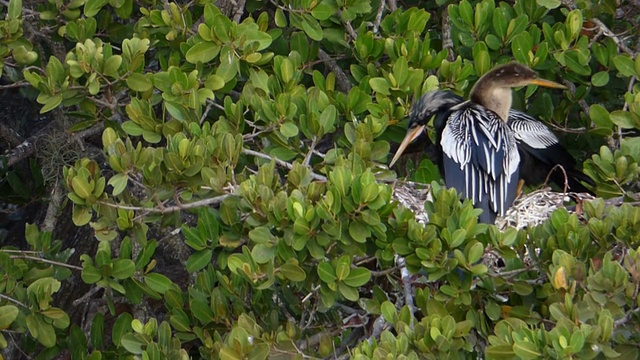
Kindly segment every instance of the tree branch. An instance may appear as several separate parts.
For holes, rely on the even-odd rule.
[[[286,168],[290,170],[294,168],[292,164],[276,158],[272,157],[269,155],[255,151],[243,148],[242,153],[246,155],[254,156],[266,159],[275,161],[277,165]],[[317,174],[310,172],[310,176],[314,179],[320,181],[327,181],[327,178],[325,176]]]
[[[150,208],[142,207],[130,206],[115,204],[103,201],[98,201],[99,204],[119,209],[127,210],[140,211],[144,211],[152,213],[157,213],[164,214],[186,210],[200,207],[210,205],[216,206],[220,204],[225,199],[232,194],[225,194],[211,198],[201,200],[190,203],[177,205],[168,207],[162,207]]]
[[[338,66],[337,62],[328,55],[323,49],[318,49],[318,57],[322,60],[326,62],[332,72],[336,75],[337,85],[340,90],[345,93],[349,93],[351,87],[350,82],[348,77],[343,70],[343,69]]]

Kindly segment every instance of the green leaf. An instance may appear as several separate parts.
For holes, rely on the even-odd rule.
[[[336,277],[338,281],[341,281],[345,279],[349,276],[351,269],[350,270],[351,264],[351,260],[349,256],[345,255],[343,255],[338,259],[335,270]]]
[[[505,344],[503,345],[496,345],[487,347],[485,354],[488,359],[513,359],[515,355],[512,345]]]
[[[10,0],[9,2],[9,6],[7,14],[9,19],[17,19],[21,16],[22,10],[22,0]]]
[[[254,230],[249,231],[249,238],[254,242],[258,244],[263,244],[268,243],[274,240],[275,238],[271,233],[269,229],[265,226],[259,226],[259,227],[252,229]]]
[[[536,0],[537,4],[548,9],[553,9],[557,8],[561,5],[561,1],[559,0]]]
[[[480,260],[481,259],[483,254],[484,254],[484,246],[479,242],[475,242],[469,249],[468,253],[467,260],[469,263],[473,264]]]
[[[287,18],[285,15],[283,10],[279,8],[277,8],[275,14],[275,23],[277,27],[283,28],[287,26]]]
[[[513,348],[515,355],[524,360],[531,359],[537,359],[541,358],[542,354],[538,350],[537,346],[533,343],[528,341],[515,341]]]
[[[342,282],[338,284],[338,290],[342,296],[346,299],[350,301],[357,301],[359,298],[359,294],[357,290],[357,289],[351,287]]]
[[[269,76],[264,70],[260,69],[256,70],[254,69],[250,69],[250,80],[254,87],[263,90],[266,94],[270,93],[268,82]],[[222,83],[224,86],[224,81]]]
[[[302,29],[312,40],[319,41],[323,40],[323,35],[322,28],[318,22],[315,18],[308,14],[303,14],[301,23]]]
[[[57,94],[46,98],[46,101],[42,104],[45,105],[41,108],[40,113],[43,114],[52,110],[59,106],[62,102],[64,96],[60,93]],[[37,98],[40,99],[40,96]]]
[[[98,269],[91,265],[85,265],[82,270],[81,277],[84,282],[88,284],[93,284],[99,281],[102,277],[102,276],[98,270]]]
[[[609,73],[606,71],[601,71],[594,74],[591,79],[591,83],[596,87],[602,87],[608,84],[609,80]]]
[[[189,63],[196,64],[199,62],[203,63],[207,63],[214,59],[219,54],[221,47],[212,42],[208,42],[204,41],[206,42],[201,42],[195,45],[188,50],[185,55],[185,58]]]
[[[290,263],[284,263],[280,268],[280,273],[285,276],[288,280],[296,282],[303,282],[306,278],[306,274],[304,270],[296,264]]]
[[[122,193],[126,187],[128,182],[128,176],[123,173],[119,173],[110,178],[107,184],[113,186],[113,196],[116,196]]]
[[[143,339],[141,334],[131,333],[125,335],[121,338],[120,345],[127,351],[135,355],[139,355],[143,353],[142,347],[148,344]]]
[[[360,287],[368,283],[371,277],[371,273],[369,269],[361,267],[359,267],[351,270],[349,275],[342,281],[347,285],[355,288]]]
[[[337,280],[334,269],[329,262],[323,262],[318,265],[317,270],[318,275],[322,281],[328,284],[331,283],[335,282]]]
[[[84,11],[84,15],[87,17],[92,17],[98,14],[98,13],[101,9],[103,7],[108,4],[108,0],[88,0],[85,4]]]
[[[361,243],[365,243],[370,236],[371,238],[371,228],[365,224],[357,220],[353,220],[349,225],[349,234],[356,242]]]
[[[619,127],[625,129],[631,129],[636,128],[640,125],[640,121],[639,117],[635,114],[628,111],[621,110],[617,110],[610,113],[610,118],[613,123]]]
[[[299,131],[298,127],[292,122],[284,122],[280,127],[280,131],[283,136],[287,138],[291,138],[297,136]]]
[[[269,244],[257,244],[252,248],[251,252],[251,256],[255,262],[255,263],[260,264],[265,264],[273,260],[275,255],[276,249],[275,247]]]
[[[113,78],[118,78],[119,74],[119,69],[121,65],[123,60],[120,55],[114,55],[105,60],[103,67],[103,71],[102,71],[105,76],[109,76]],[[138,72],[134,74],[139,74]]]
[[[127,312],[123,312],[125,313],[120,314],[116,320],[113,326],[112,335],[112,341],[116,346],[120,346],[121,340],[125,335],[132,332],[131,323],[133,319],[131,315]],[[97,342],[93,342],[94,346]],[[93,332],[92,337],[93,339]]]
[[[332,4],[326,2],[322,2],[315,6],[311,12],[312,16],[317,19],[322,21],[328,19],[335,14],[336,14],[338,9]]]
[[[593,123],[599,127],[607,127],[605,128],[612,127],[613,123],[610,118],[609,112],[600,104],[592,104],[589,111],[589,115]]]
[[[90,207],[84,206],[74,204],[72,214],[72,220],[75,226],[83,226],[90,222],[92,217],[92,212]]]
[[[16,61],[18,63],[22,65],[29,65],[33,63],[38,59],[38,55],[36,52],[28,50],[24,45],[20,45],[13,49],[13,57]]]
[[[369,81],[369,84],[373,90],[387,96],[390,95],[389,86],[389,84],[387,80],[383,78],[379,77],[375,78],[371,78]]]
[[[397,320],[398,314],[396,307],[389,301],[384,301],[381,305],[381,313],[385,320],[388,322],[393,324]]]
[[[205,250],[197,251],[197,252],[189,256],[186,263],[186,267],[187,271],[191,273],[196,272],[204,268],[211,263],[213,253],[213,249],[207,249]]]
[[[163,294],[170,288],[174,285],[170,279],[163,275],[158,273],[152,273],[145,275],[145,283],[153,290]]]
[[[126,79],[126,83],[129,88],[134,91],[139,92],[145,92],[153,89],[153,85],[149,78],[144,75],[140,73],[133,73]]]
[[[4,306],[0,306],[0,330],[7,329],[11,324],[17,317],[19,313],[19,309],[13,305],[6,305]]]
[[[622,75],[627,77],[638,76],[635,70],[635,64],[633,60],[627,55],[617,55],[613,58],[613,62],[615,66]]]
[[[111,276],[117,279],[121,280],[132,277],[134,273],[135,269],[135,264],[132,260],[128,259],[115,259],[112,264],[112,271]]]

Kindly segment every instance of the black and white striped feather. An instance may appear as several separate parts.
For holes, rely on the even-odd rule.
[[[514,133],[514,136],[517,142],[521,143],[525,143],[530,147],[536,149],[545,149],[553,146],[559,144],[559,141],[555,134],[545,125],[541,122],[524,113],[512,109],[509,113],[508,125]]]
[[[499,116],[479,105],[467,102],[456,107],[447,120],[440,138],[440,144],[444,153],[443,162],[446,186],[456,188],[466,198],[470,198],[476,207],[484,209],[479,221],[493,223],[497,215],[504,215],[515,199],[519,170],[520,157],[513,133],[508,126]]]

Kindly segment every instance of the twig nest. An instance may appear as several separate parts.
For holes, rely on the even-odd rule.
[[[553,211],[559,208],[568,206],[571,201],[579,204],[569,212],[580,212],[582,202],[595,199],[592,195],[585,193],[576,193],[572,192],[564,193],[556,192],[548,187],[542,189],[520,196],[509,209],[505,216],[496,218],[496,225],[500,230],[504,230],[508,227],[513,227],[520,229],[537,225],[548,219]],[[430,185],[409,181],[398,180],[393,185],[393,193],[392,198],[397,201],[404,207],[414,212],[418,222],[424,225],[428,224],[428,215],[425,210],[424,203],[433,200]]]
[[[429,218],[424,205],[426,201],[433,201],[431,193],[431,185],[403,180],[399,180],[393,183],[393,190],[392,199],[399,202],[400,205],[412,211],[415,215],[417,221],[423,225],[428,224]]]
[[[568,203],[574,201],[578,206],[569,210],[569,212],[581,212],[581,205],[583,201],[594,200],[593,196],[587,193],[573,193],[575,192],[562,193],[553,191],[547,187],[524,195],[516,199],[513,205],[507,211],[504,217],[500,217],[496,219],[496,225],[500,230],[504,230],[508,227],[513,227],[520,229],[537,225],[548,219],[553,211],[559,208],[566,207]]]

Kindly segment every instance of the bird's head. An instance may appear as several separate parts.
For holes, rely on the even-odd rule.
[[[529,85],[538,85],[546,87],[565,89],[567,86],[551,81],[538,78],[536,72],[524,65],[517,63],[509,63],[495,68],[483,75],[476,84],[476,86],[485,82],[489,82],[492,86],[499,87],[506,87],[511,88]]]
[[[511,88],[529,85],[536,85],[553,88],[565,89],[567,86],[551,81],[538,78],[536,73],[529,68],[521,64],[515,63],[509,63],[495,68],[484,74],[475,84],[470,93],[470,101],[481,105],[497,114],[506,122],[508,118],[508,113],[511,106],[512,97]]]
[[[390,163],[389,168],[395,163],[410,143],[411,143],[421,135],[429,121],[435,114],[448,112],[454,106],[460,104],[463,100],[460,96],[448,91],[433,91],[427,93],[417,100],[412,107],[409,120],[407,133]]]

